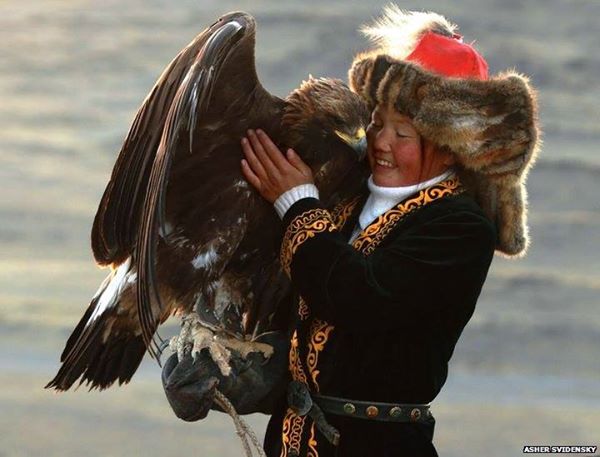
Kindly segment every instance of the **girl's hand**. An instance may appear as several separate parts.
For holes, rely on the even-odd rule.
[[[295,186],[314,182],[311,170],[292,149],[288,149],[285,156],[266,134],[261,130],[248,130],[247,137],[242,138],[241,143],[246,159],[242,159],[242,172],[249,183],[253,185],[266,200],[272,203],[282,194]]]

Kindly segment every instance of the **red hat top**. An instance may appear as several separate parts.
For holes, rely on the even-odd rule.
[[[380,53],[389,55],[395,59],[407,61],[418,64],[425,70],[447,77],[488,80],[488,65],[484,58],[470,45],[463,42],[462,36],[457,33],[457,26],[439,14],[431,12],[404,11],[395,5],[391,4],[384,9],[384,14],[371,25],[363,26],[361,30],[376,44]]]
[[[416,63],[425,69],[431,72],[450,77],[463,78],[470,78],[484,80],[488,80],[488,65],[484,58],[470,45],[463,42],[461,36],[455,33],[453,37],[441,35],[434,32],[426,32],[416,45],[413,51],[407,56],[405,60]]]

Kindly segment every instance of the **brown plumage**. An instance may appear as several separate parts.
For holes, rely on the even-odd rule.
[[[365,179],[369,170],[359,151],[365,140],[358,133],[367,125],[369,114],[363,101],[339,80],[310,78],[284,100],[271,95],[258,82],[254,61],[255,20],[245,13],[231,13],[219,19],[184,48],[165,70],[137,113],[117,160],[94,221],[91,243],[96,261],[113,269],[67,342],[56,377],[45,386],[67,391],[78,379],[102,390],[116,381],[129,382],[147,349],[156,355],[155,331],[173,313],[185,314],[195,310],[205,322],[242,339],[277,328],[276,314],[285,317],[290,285],[278,262],[281,224],[274,210],[243,178],[240,167],[242,153],[239,141],[248,128],[263,128],[280,146],[293,147],[313,170],[322,200],[332,205]]]

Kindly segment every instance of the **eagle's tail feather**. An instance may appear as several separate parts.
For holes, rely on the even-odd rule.
[[[101,390],[110,387],[116,380],[120,384],[129,382],[140,364],[146,351],[146,347],[141,335],[136,336],[130,335],[121,338],[111,339],[103,343],[102,336],[106,327],[101,317],[99,320],[93,323],[94,329],[81,333],[74,346],[65,358],[55,377],[44,387],[53,388],[59,391],[67,391],[79,378],[79,385],[85,383],[90,386],[90,390],[97,388]]]
[[[120,301],[129,299],[129,293],[116,293],[114,288],[109,288],[111,281],[117,279],[113,276],[107,279],[91,302],[89,307],[69,338],[61,356],[61,366],[56,375],[45,387],[55,389],[59,391],[66,391],[79,379],[79,385],[85,383],[90,386],[90,390],[97,388],[101,390],[107,388],[117,380],[119,384],[128,383],[139,366],[146,351],[145,345],[141,333],[121,328],[118,332],[115,326],[115,314]],[[111,302],[107,304],[107,298],[105,292],[113,295],[109,298]]]

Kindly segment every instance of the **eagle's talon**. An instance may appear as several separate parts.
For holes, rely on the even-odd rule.
[[[265,359],[261,364],[266,364],[274,353],[274,348],[269,344],[245,339],[241,340],[212,330],[204,325],[197,314],[193,313],[183,318],[180,335],[171,339],[168,346],[176,353],[180,362],[189,354],[195,363],[198,359],[202,350],[206,348],[223,376],[230,376],[232,369],[231,365],[233,354],[237,354],[242,360],[246,360],[251,353],[259,352]]]
[[[230,359],[231,361],[231,352],[222,344],[215,338],[210,344],[208,348],[211,356],[213,360],[217,365],[221,373],[225,376],[229,376],[231,372]]]

